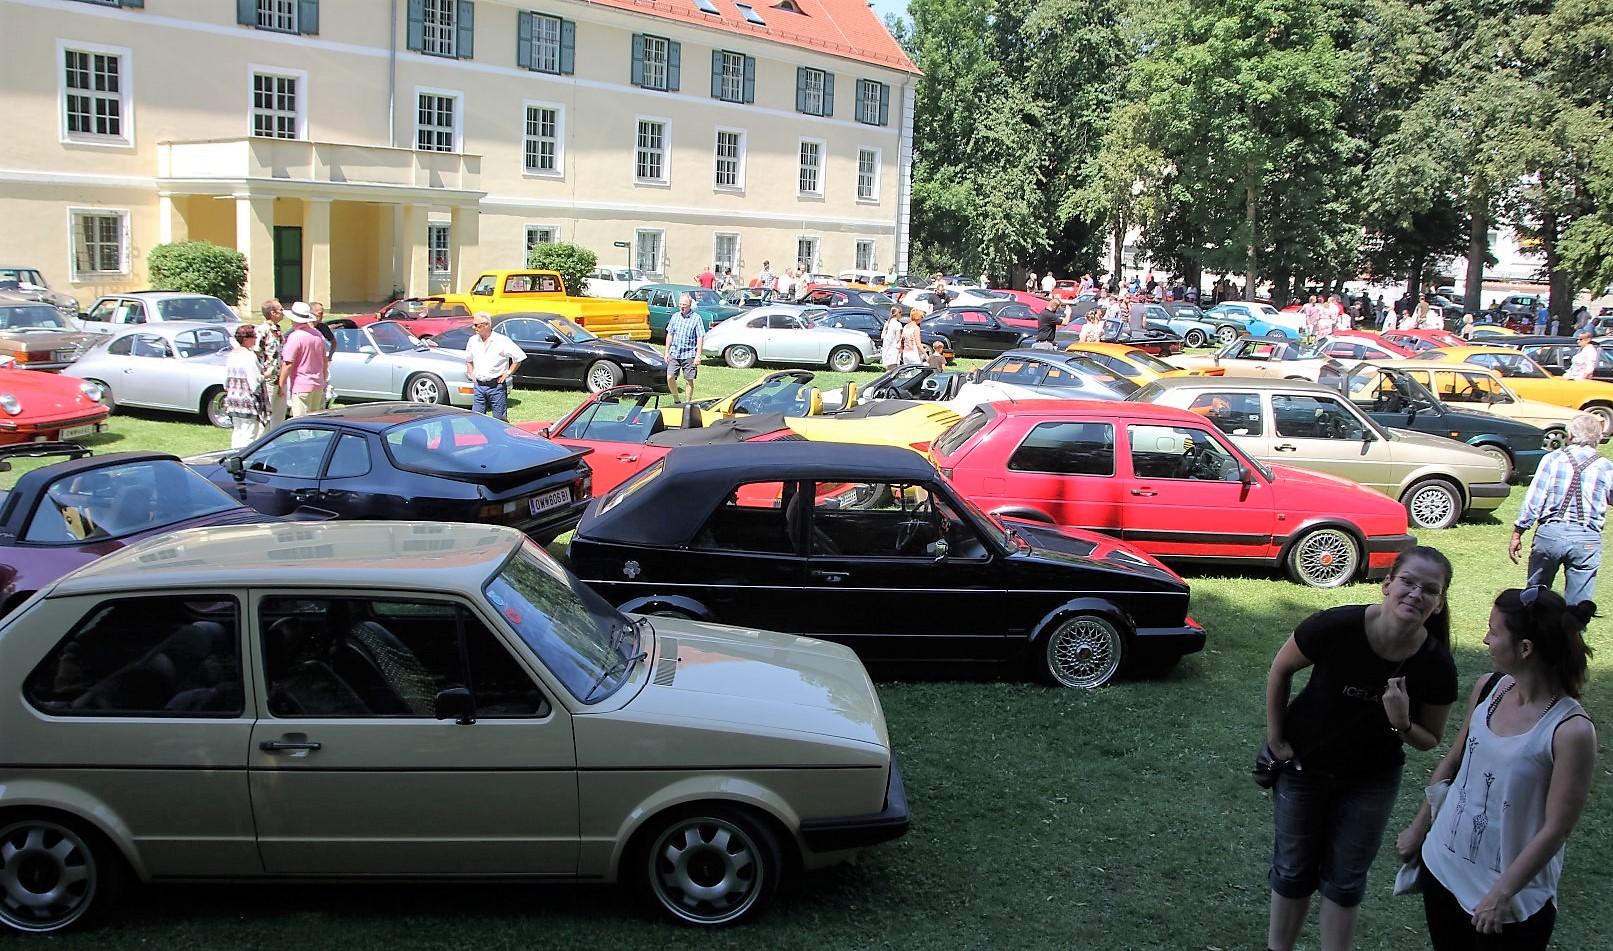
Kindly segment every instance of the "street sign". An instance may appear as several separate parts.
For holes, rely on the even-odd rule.
[[[631,246],[630,242],[624,241],[613,241],[613,246],[617,248],[628,248]]]

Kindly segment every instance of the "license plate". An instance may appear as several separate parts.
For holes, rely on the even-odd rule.
[[[82,436],[93,434],[97,432],[98,428],[97,424],[88,424],[84,425],[63,428],[60,432],[59,439],[64,441]]]
[[[530,513],[535,515],[553,508],[568,504],[571,500],[571,493],[569,488],[564,488],[546,493],[542,495],[533,497],[530,501]]]
[[[631,335],[626,333],[612,335],[612,339],[614,340],[627,341],[631,340]]]

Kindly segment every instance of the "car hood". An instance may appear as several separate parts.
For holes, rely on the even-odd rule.
[[[1356,518],[1368,515],[1386,516],[1399,522],[1402,532],[1406,523],[1406,509],[1397,501],[1384,494],[1343,477],[1280,463],[1266,463],[1267,468],[1273,473],[1276,507],[1281,511],[1322,514],[1347,513]]]
[[[849,648],[810,637],[656,616],[652,620],[656,639],[643,671],[634,673],[639,691],[615,711],[577,718],[579,765],[604,768],[664,761],[690,767],[779,760],[779,740],[793,737],[801,741],[790,753],[791,765],[880,764],[889,756],[889,736],[876,692],[863,665]]]
[[[1481,450],[1449,438],[1395,428],[1385,428],[1391,439],[1397,443],[1433,454],[1443,453],[1452,463],[1479,466],[1495,470],[1495,481],[1501,481],[1501,464]],[[1432,456],[1420,461],[1431,461]]]
[[[1119,540],[1094,532],[1066,529],[1040,522],[1011,518],[1001,518],[1002,523],[1018,537],[1030,545],[1037,556],[1063,561],[1087,559],[1109,562],[1132,568],[1144,567],[1175,580],[1182,581],[1177,574],[1152,557]]]

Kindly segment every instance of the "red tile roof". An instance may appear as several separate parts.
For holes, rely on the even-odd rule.
[[[760,27],[746,20],[735,7],[735,0],[708,0],[721,12],[716,15],[702,12],[693,0],[584,0],[597,5],[710,28],[739,35],[757,37],[916,74],[920,72],[864,0],[788,0],[802,12],[796,13],[776,5],[782,0],[750,0],[750,4],[768,25]]]

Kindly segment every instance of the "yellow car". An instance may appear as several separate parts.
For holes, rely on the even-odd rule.
[[[857,384],[848,382],[838,390],[826,393],[812,385],[814,374],[803,370],[789,370],[772,373],[726,397],[699,404],[699,419],[685,426],[682,407],[663,407],[668,427],[704,426],[716,420],[768,413],[782,413],[787,427],[809,440],[909,447],[923,447],[960,418],[957,413],[935,403],[919,402],[893,412],[878,404],[859,405]]]
[[[1479,324],[1469,331],[1465,338],[1476,341],[1488,336],[1515,336],[1517,332],[1507,327],[1499,325],[1493,325]]]
[[[1522,397],[1594,414],[1601,419],[1604,435],[1613,434],[1613,383],[1594,380],[1571,380],[1551,375],[1528,356],[1517,350],[1500,347],[1470,346],[1436,349],[1419,353],[1414,359],[1420,361],[1436,361],[1453,364],[1465,363],[1493,370],[1504,379],[1512,390]]]
[[[1567,444],[1567,422],[1578,415],[1578,411],[1553,404],[1524,398],[1514,393],[1494,371],[1470,364],[1446,364],[1410,359],[1371,361],[1373,365],[1402,370],[1437,396],[1441,402],[1463,410],[1479,409],[1535,426],[1546,432],[1545,449],[1552,450]]]
[[[1106,369],[1140,386],[1161,378],[1191,376],[1223,376],[1226,372],[1225,367],[1215,366],[1187,369],[1174,366],[1145,351],[1126,344],[1102,342],[1082,342],[1069,345],[1064,350],[1083,354]]]

